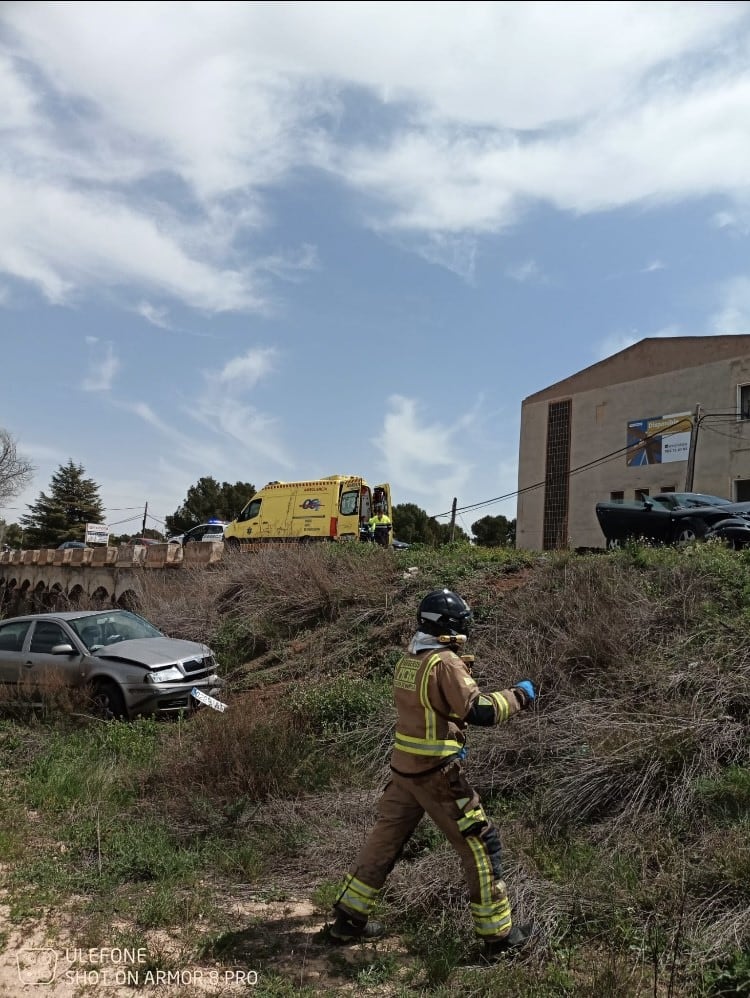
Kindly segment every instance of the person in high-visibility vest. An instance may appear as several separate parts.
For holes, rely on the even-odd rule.
[[[382,504],[376,504],[375,509],[375,515],[371,517],[368,523],[369,530],[372,538],[375,542],[383,546],[388,546],[392,527],[392,522],[390,518],[386,513]]]
[[[534,706],[536,691],[532,680],[523,679],[507,690],[481,694],[467,663],[473,656],[459,656],[474,621],[470,607],[459,595],[445,588],[427,593],[417,612],[418,630],[409,643],[408,650],[394,668],[394,693],[398,716],[391,765],[392,776],[378,804],[379,817],[346,878],[334,906],[335,918],[328,931],[333,943],[347,943],[376,938],[384,933],[384,927],[368,917],[398,856],[426,812],[460,855],[468,886],[475,933],[483,945],[483,958],[491,962],[524,948],[533,936],[533,924],[514,925],[501,864],[501,844],[496,828],[484,812],[477,792],[465,781],[461,761],[464,757],[467,725],[491,726],[507,721],[511,715]]]

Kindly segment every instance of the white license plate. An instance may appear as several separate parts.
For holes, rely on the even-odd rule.
[[[227,704],[226,704],[196,688],[191,689],[191,695],[200,702],[220,712],[224,712],[227,708]]]

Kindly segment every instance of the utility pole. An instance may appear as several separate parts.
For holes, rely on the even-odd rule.
[[[450,526],[450,541],[452,542],[454,538],[456,516],[457,504],[457,499],[455,496],[453,499],[452,506]]]
[[[685,492],[693,492],[696,450],[701,418],[701,404],[696,404],[695,411],[692,422],[691,433],[687,463],[685,485]]]
[[[146,502],[144,512],[142,524],[142,535],[145,535],[148,506],[148,502]]]

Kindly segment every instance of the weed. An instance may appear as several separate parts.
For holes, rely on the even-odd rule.
[[[426,983],[431,987],[445,983],[456,968],[467,962],[474,944],[457,930],[455,921],[444,911],[437,923],[426,920],[411,924],[407,929],[405,934],[410,947],[420,958]]]
[[[325,736],[353,730],[361,727],[386,704],[390,704],[392,697],[392,680],[369,681],[361,679],[341,676],[312,687],[300,686],[290,692],[289,703],[303,727]]]
[[[312,899],[315,904],[321,911],[326,913],[330,911],[341,892],[341,878],[334,881],[325,881],[317,886],[314,890],[312,895]]]
[[[731,821],[750,814],[750,766],[730,766],[712,777],[699,777],[696,781],[695,788],[697,797],[703,804],[708,814],[719,820]]]
[[[291,981],[279,974],[264,972],[259,978],[258,982],[252,989],[253,998],[316,998],[320,993],[318,988],[296,985]]]
[[[750,948],[745,948],[741,950],[734,950],[721,960],[716,961],[702,972],[703,995],[709,998],[736,998],[750,994]]]

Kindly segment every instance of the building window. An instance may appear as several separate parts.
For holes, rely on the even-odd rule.
[[[549,404],[548,413],[545,477],[543,533],[543,550],[549,550],[567,547],[569,490],[571,418],[571,399]]]
[[[750,384],[737,385],[737,399],[738,419],[743,420],[750,419]]]
[[[610,494],[610,501],[615,502],[624,502],[624,491],[612,491]]]
[[[635,489],[635,501],[642,501],[649,496],[649,489]]]
[[[734,497],[736,502],[745,502],[750,501],[750,480],[744,479],[735,480],[734,487],[735,496]]]
[[[673,493],[676,491],[675,486],[671,485],[667,486],[662,486],[661,488],[661,492],[664,493]]]

